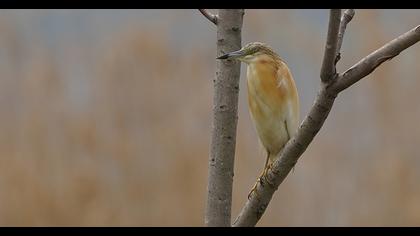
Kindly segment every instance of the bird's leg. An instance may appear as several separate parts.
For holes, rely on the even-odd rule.
[[[273,183],[269,181],[268,176],[268,170],[271,169],[273,162],[270,162],[269,159],[269,155],[268,153],[267,158],[265,166],[263,173],[263,177],[264,177],[266,182],[271,186],[275,186],[274,185]]]
[[[267,167],[269,164],[269,152],[267,152],[267,156],[266,161],[265,163],[263,172],[261,173],[256,182],[251,190],[248,195],[248,199],[249,199],[252,193],[255,192],[258,182],[263,186],[264,186],[262,179],[262,177],[263,177],[266,176],[268,168]],[[265,177],[267,182],[267,183],[271,184],[266,177]]]
[[[265,161],[264,169],[261,176],[262,177],[264,176],[267,181],[267,172],[270,167],[269,158],[270,154],[271,153],[267,152],[266,163]]]
[[[248,199],[250,199],[250,197],[254,192],[258,195],[255,191],[256,191],[256,188],[259,181],[260,185],[262,182],[261,181],[261,177],[259,177],[251,190],[248,195]]]
[[[255,191],[256,191],[257,184],[260,183],[262,187],[263,186],[264,186],[262,179],[263,175],[264,175],[264,171],[263,171],[258,178],[253,187],[249,193],[248,196],[248,198],[249,200],[251,195],[254,191],[257,194]]]

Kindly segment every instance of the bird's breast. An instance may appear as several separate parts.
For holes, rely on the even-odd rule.
[[[278,74],[276,70],[262,66],[263,65],[249,65],[247,71],[248,93],[249,102],[253,102],[251,107],[256,109],[255,112],[262,112],[267,115],[273,116],[274,115],[281,115],[277,113],[284,113],[283,110],[286,106],[287,92],[287,88],[282,78],[278,78]]]
[[[260,63],[258,64],[252,64],[248,65],[247,72],[248,98],[249,109],[259,137],[264,147],[272,153],[278,152],[281,147],[286,143],[289,137],[288,136],[285,123],[288,105],[287,96],[287,87],[282,78],[279,78],[279,73],[275,69]]]

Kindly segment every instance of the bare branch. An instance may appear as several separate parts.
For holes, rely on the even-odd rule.
[[[343,14],[341,18],[340,29],[339,29],[337,46],[336,55],[335,64],[339,61],[341,57],[341,53],[340,52],[343,40],[344,35],[347,25],[352,19],[354,17],[355,13],[354,9],[347,9]]]
[[[321,83],[321,88],[310,111],[301,124],[296,134],[285,146],[273,164],[272,168],[268,170],[267,177],[269,182],[257,185],[256,191],[245,204],[234,223],[233,226],[255,226],[265,211],[274,193],[312,141],[323,125],[333,105],[335,99],[339,92],[347,88],[356,82],[369,74],[382,63],[387,60],[394,57],[407,48],[411,46],[420,40],[420,25],[393,40],[381,48],[377,50],[359,62],[330,83]]]
[[[331,9],[330,12],[328,31],[323,61],[321,69],[321,74],[320,74],[322,82],[327,82],[332,80],[334,75],[336,74],[335,63],[336,54],[337,50],[337,46],[338,34],[340,26],[340,21],[341,9]]]
[[[213,116],[212,134],[209,161],[208,191],[205,218],[205,224],[208,226],[231,226],[231,208],[235,149],[237,124],[240,66],[240,62],[231,60],[217,61],[216,78],[214,81]],[[217,26],[217,53],[222,54],[241,49],[241,32],[244,11],[241,9],[234,9],[228,10],[220,9],[218,13],[219,17],[219,22]]]
[[[386,44],[382,47],[372,53],[361,60],[349,69],[343,73],[339,76],[339,80],[333,86],[337,91],[341,91],[349,87],[364,77],[368,75],[373,72],[376,68],[384,62],[391,59],[399,54],[399,53],[418,42],[420,39],[420,25],[419,25],[395,39]]]
[[[198,9],[206,18],[216,25],[218,24],[218,16],[210,13],[208,10],[204,9]]]

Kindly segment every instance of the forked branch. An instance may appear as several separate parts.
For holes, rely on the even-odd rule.
[[[304,119],[294,137],[290,139],[283,149],[267,174],[267,178],[272,185],[265,183],[264,185],[258,184],[256,188],[255,194],[252,194],[242,209],[234,223],[233,226],[255,226],[265,211],[274,193],[312,141],[323,125],[333,105],[335,99],[338,94],[369,74],[383,62],[394,57],[404,50],[418,42],[420,39],[420,25],[386,44],[363,59],[342,74],[338,75],[331,71],[331,55],[336,55],[338,47],[334,47],[334,41],[338,38],[330,34],[332,31],[338,34],[337,19],[337,12],[333,9],[330,13],[330,22],[329,26],[333,28],[328,30],[328,35],[323,67],[324,71],[321,74],[326,77],[322,80],[320,89],[313,105],[308,114]],[[349,20],[341,21],[341,24],[347,24]],[[344,34],[344,28],[341,33]]]

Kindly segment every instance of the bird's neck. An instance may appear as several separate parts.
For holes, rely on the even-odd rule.
[[[260,70],[273,71],[277,71],[281,65],[281,60],[278,56],[274,55],[264,55],[266,54],[257,56],[250,61],[248,62],[248,66]]]

